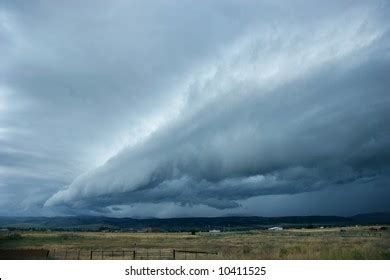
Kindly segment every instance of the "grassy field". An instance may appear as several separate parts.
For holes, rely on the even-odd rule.
[[[243,232],[199,233],[194,234],[188,233],[119,233],[81,232],[26,232],[0,233],[0,249],[26,249],[43,248],[51,251],[64,252],[64,250],[82,250],[82,258],[86,258],[89,250],[159,250],[171,249],[218,252],[218,256],[212,256],[204,258],[233,259],[390,259],[390,230],[375,231],[367,227],[347,227],[345,228],[305,229],[292,229],[275,232],[264,230],[259,230]]]

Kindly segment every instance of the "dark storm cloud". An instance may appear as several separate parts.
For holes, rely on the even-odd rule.
[[[387,127],[390,116],[387,109],[389,98],[385,89],[390,85],[385,76],[380,75],[384,69],[365,65],[365,71],[357,70],[342,74],[335,64],[331,71],[315,73],[303,81],[289,83],[280,89],[273,91],[262,97],[249,95],[239,100],[224,97],[223,102],[214,101],[193,116],[181,119],[176,123],[155,134],[136,149],[125,150],[98,169],[80,177],[68,188],[52,197],[47,203],[68,203],[85,207],[98,202],[102,205],[122,204],[140,202],[170,202],[207,205],[216,208],[227,208],[238,207],[237,200],[262,195],[299,193],[361,182],[387,184],[389,157],[388,149],[390,137]],[[287,92],[295,97],[291,100],[283,100]],[[346,80],[354,86],[345,85]],[[300,92],[303,86],[306,92]]]
[[[194,61],[205,56],[224,42],[231,40],[254,16],[233,23],[223,14],[228,11],[213,9],[214,4],[195,7],[198,12],[194,13],[191,2],[172,3],[136,1],[92,1],[81,3],[77,1],[60,2],[46,1],[0,1],[0,51],[1,55],[0,78],[0,181],[10,188],[10,177],[19,177],[11,187],[28,196],[39,183],[31,182],[30,177],[42,177],[42,182],[51,181],[53,186],[70,183],[77,175],[101,164],[126,145],[132,144],[142,139],[157,127],[156,119],[166,115],[165,110],[175,102],[176,94],[172,85],[189,71]],[[0,190],[3,199],[11,190]],[[45,191],[46,198],[50,197],[53,187]]]
[[[350,195],[346,206],[335,207],[333,214],[355,212],[360,202],[364,210],[388,210],[382,202],[390,197],[389,178],[390,149],[388,75],[390,69],[388,4],[384,1],[332,1],[328,3],[269,1],[211,1],[207,3],[188,1],[116,1],[66,2],[40,1],[33,5],[28,1],[2,1],[0,8],[0,48],[3,61],[0,72],[0,204],[21,213],[32,211],[39,214],[90,214],[148,216],[207,215],[281,213],[270,201],[282,200],[287,210],[305,213],[296,207],[297,201],[309,203],[330,192],[329,203],[341,203],[337,193]],[[329,213],[327,205],[319,203],[312,213]],[[369,203],[362,202],[365,191],[368,195]],[[9,200],[21,202],[16,209]]]

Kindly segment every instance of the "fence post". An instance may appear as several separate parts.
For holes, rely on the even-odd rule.
[[[136,250],[134,250],[133,253],[133,260],[137,259],[136,258]]]
[[[90,260],[92,260],[93,252],[91,249],[90,254]]]
[[[177,250],[173,249],[173,259],[176,260],[176,251]]]
[[[122,259],[124,259],[124,250],[122,250]]]

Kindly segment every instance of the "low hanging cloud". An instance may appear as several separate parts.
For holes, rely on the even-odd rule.
[[[358,212],[389,211],[390,187],[389,74],[390,68],[389,2],[384,0],[363,1],[333,0],[324,2],[263,0],[259,1],[222,0],[208,1],[146,1],[142,0],[120,1],[95,0],[54,2],[50,0],[27,1],[21,0],[3,0],[0,6],[0,215],[99,215],[143,217],[246,215],[354,214]]]
[[[200,66],[177,86],[178,92],[167,119],[163,120],[148,138],[135,145],[124,149],[101,166],[82,175],[47,200],[45,206],[65,205],[74,208],[85,209],[143,203],[174,203],[182,205],[203,205],[217,209],[229,209],[241,207],[240,201],[258,196],[296,194],[350,185],[366,185],[370,187],[389,183],[390,137],[388,126],[390,119],[388,90],[390,82],[386,75],[390,71],[388,23],[380,18],[376,9],[368,11],[356,8],[345,14],[323,19],[308,27],[301,21],[292,25],[283,23],[275,27],[254,26],[230,45],[215,54],[214,58]]]

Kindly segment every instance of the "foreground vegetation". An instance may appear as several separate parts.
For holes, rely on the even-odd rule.
[[[31,249],[42,248],[58,252],[62,250],[120,250],[171,249],[219,252],[218,258],[223,259],[390,259],[390,231],[388,227],[376,227],[356,227],[313,229],[292,229],[275,232],[263,230],[240,232],[204,233],[129,233],[119,232],[115,233],[93,232],[7,232],[0,233],[0,249]]]

